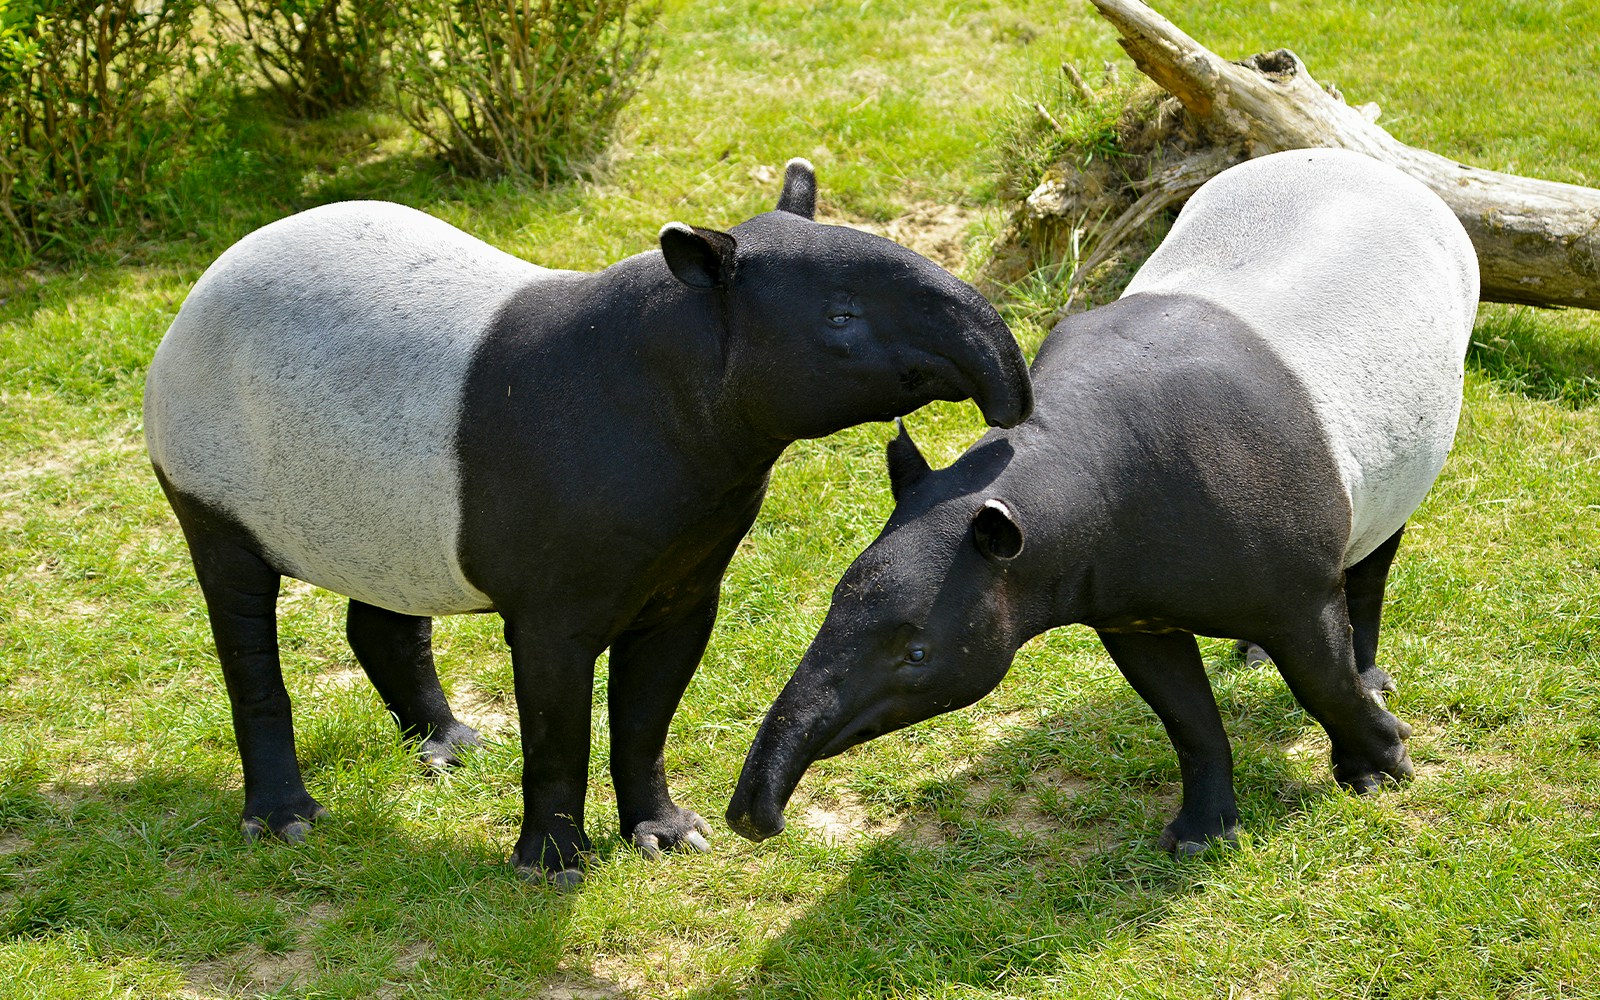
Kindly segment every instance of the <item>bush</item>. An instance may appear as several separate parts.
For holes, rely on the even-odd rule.
[[[396,20],[395,5],[387,0],[290,0],[281,3],[264,0],[236,0],[238,30],[265,78],[288,113],[299,118],[319,118],[366,103],[379,89],[382,51],[388,43]]]
[[[617,116],[654,64],[652,34],[659,8],[626,0],[423,0],[413,5],[413,21],[401,32],[394,55],[398,112],[450,166],[467,175],[521,174],[543,182],[575,175],[604,147]]]
[[[25,262],[46,251],[69,249],[72,235],[141,221],[161,212],[170,186],[197,138],[221,136],[221,103],[212,87],[219,79],[187,43],[201,0],[117,1],[97,4],[71,0],[25,0],[0,6],[0,261]]]

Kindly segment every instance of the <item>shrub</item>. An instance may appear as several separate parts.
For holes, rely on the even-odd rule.
[[[50,249],[60,250],[89,229],[134,223],[159,212],[196,136],[221,134],[220,103],[211,87],[218,78],[187,43],[201,0],[120,1],[95,4],[71,0],[14,0],[0,8],[0,261],[27,261]]]
[[[652,35],[659,8],[626,0],[421,0],[413,5],[413,21],[400,33],[394,56],[398,112],[451,167],[470,175],[521,174],[543,182],[575,175],[603,148],[617,116],[654,64]]]
[[[264,77],[288,113],[299,118],[317,118],[366,103],[379,89],[382,51],[387,44],[396,21],[395,5],[387,0],[288,0],[282,3],[265,0],[235,0],[238,30]]]

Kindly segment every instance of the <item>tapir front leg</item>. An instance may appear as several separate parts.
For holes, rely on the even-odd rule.
[[[1337,781],[1359,793],[1372,791],[1389,781],[1412,777],[1413,768],[1403,741],[1411,735],[1411,727],[1386,710],[1379,694],[1368,687],[1358,671],[1348,607],[1343,592],[1330,598],[1298,634],[1268,641],[1266,647],[1299,703],[1327,730],[1332,744],[1333,773]]]
[[[583,827],[590,749],[590,719],[596,651],[572,640],[558,640],[542,633],[533,623],[539,620],[537,613],[507,615],[506,637],[511,647],[523,756],[524,820],[511,860],[514,866],[530,874],[541,876],[566,889],[582,882],[582,856],[592,849]]]
[[[708,851],[709,824],[696,813],[677,805],[670,796],[664,769],[664,749],[670,722],[704,652],[717,612],[716,596],[695,611],[673,621],[623,633],[611,646],[608,708],[612,740],[610,765],[617,796],[621,834],[648,856],[681,847]]]
[[[1238,815],[1234,792],[1231,749],[1194,637],[1188,633],[1099,633],[1099,638],[1133,688],[1157,714],[1177,752],[1183,785],[1181,810],[1163,831],[1157,846],[1180,856],[1202,852],[1212,841],[1234,841]]]
[[[276,602],[282,577],[255,553],[228,536],[187,529],[197,577],[203,591],[231,705],[233,724],[242,762],[246,798],[240,827],[249,840],[269,835],[293,842],[304,841],[310,825],[327,813],[305,787],[295,751],[290,699],[282,678],[276,623]]]
[[[480,745],[478,732],[455,718],[440,684],[431,648],[431,618],[402,614],[351,599],[347,615],[347,638],[358,660],[406,737],[420,741],[419,755],[424,764],[438,771],[460,763],[457,748]]]

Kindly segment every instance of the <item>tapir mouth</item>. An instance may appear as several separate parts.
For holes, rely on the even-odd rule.
[[[788,755],[771,753],[759,734],[748,756],[726,814],[729,825],[737,833],[753,841],[760,841],[781,833],[785,827],[783,812],[804,774],[815,761],[832,757],[902,726],[892,720],[886,706],[879,704],[861,713],[839,728],[815,750],[797,746]]]
[[[832,758],[856,746],[874,739],[888,731],[883,725],[874,722],[863,724],[850,724],[843,727],[816,752],[815,760]]]

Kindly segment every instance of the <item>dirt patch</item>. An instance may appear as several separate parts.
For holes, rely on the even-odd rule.
[[[1057,815],[1052,815],[1052,810],[1059,811],[1059,804],[1071,800],[1089,789],[1089,782],[1073,776],[1041,773],[1029,777],[1025,790],[1019,793],[1000,811],[988,818],[990,822],[1019,837],[1053,837],[1062,831],[1065,822]],[[1007,792],[999,783],[989,778],[974,781],[973,798],[981,804]],[[1056,805],[1047,806],[1047,801]]]
[[[620,952],[605,952],[595,955],[589,975],[568,973],[567,980],[599,992],[572,994],[585,1000],[612,1000],[616,998],[676,996],[681,990],[680,984],[709,977],[720,962],[714,940],[708,936],[659,936],[646,945],[636,946]]]
[[[453,687],[451,703],[458,718],[474,728],[485,738],[497,738],[505,734],[515,734],[519,730],[515,706],[507,699],[482,691],[468,681],[459,681]]]
[[[536,1000],[620,1000],[631,995],[617,985],[570,972],[559,972],[533,995]]]
[[[22,835],[11,832],[0,833],[0,856],[19,854],[28,851],[33,845],[32,841]]]
[[[798,825],[812,832],[825,843],[832,845],[844,845],[864,838],[881,836],[894,830],[893,826],[873,820],[860,800],[847,793],[821,801],[809,803],[795,814]]]
[[[1323,730],[1310,730],[1297,741],[1285,747],[1284,752],[1287,757],[1296,762],[1314,768],[1319,765],[1325,765],[1331,754],[1331,742]]]
[[[1229,995],[1237,1000],[1262,1000],[1269,997],[1278,997],[1283,995],[1282,987],[1288,978],[1288,971],[1285,967],[1274,964],[1263,967],[1230,990]]]
[[[132,455],[142,451],[142,439],[137,432],[121,429],[111,429],[106,437],[59,440],[53,442],[48,453],[40,449],[35,459],[0,468],[0,505],[10,499],[27,492],[32,481],[48,477],[72,478],[93,457],[101,454]]]
[[[260,992],[278,992],[293,985],[307,983],[316,974],[316,961],[312,952],[298,948],[279,954],[267,953],[257,945],[251,945],[229,956],[200,963],[187,972],[188,986],[180,995],[185,997],[210,998]]]
[[[343,667],[321,672],[316,675],[315,683],[319,686],[326,687],[338,691],[342,691],[368,684],[367,677],[364,671],[358,667]]]
[[[261,992],[278,992],[295,985],[307,983],[316,976],[318,969],[315,950],[305,946],[317,928],[337,917],[337,909],[330,904],[317,902],[294,920],[296,946],[280,953],[269,953],[260,946],[252,944],[230,955],[200,963],[190,968],[187,973],[188,986],[180,995],[185,997],[210,998]]]
[[[1420,781],[1436,779],[1451,772],[1452,768],[1442,761],[1414,762],[1415,773],[1414,777]]]
[[[1032,711],[1020,708],[985,716],[976,722],[974,728],[988,740],[998,740],[1004,736],[1014,727],[1024,725],[1033,725],[1038,721],[1036,715]]]
[[[54,455],[6,469],[0,469],[0,483],[19,482],[52,475],[67,477],[74,473],[81,464],[84,452],[93,444],[86,441],[77,449],[77,453],[69,457],[64,455]],[[0,502],[25,491],[21,489],[0,493]]]
[[[972,209],[932,202],[920,202],[912,205],[906,213],[885,223],[874,223],[845,219],[828,221],[851,226],[888,238],[925,256],[949,270],[959,271],[966,259],[966,236],[979,213]]]
[[[396,969],[400,971],[409,971],[425,960],[432,957],[436,954],[434,947],[429,942],[414,942],[403,949],[396,957],[394,963]]]
[[[940,847],[947,842],[937,815],[930,811],[915,812],[904,816],[894,823],[875,819],[865,804],[850,791],[833,792],[811,801],[797,802],[791,817],[795,826],[809,831],[829,846],[843,846],[869,839],[891,837],[926,848]]]
[[[929,201],[913,202],[904,214],[885,222],[865,221],[857,217],[819,214],[818,222],[847,226],[888,238],[929,258],[949,270],[958,270],[965,261],[967,233],[980,213],[974,209]],[[758,165],[750,170],[748,176],[757,185],[770,187],[782,184],[782,169],[767,165]],[[883,76],[879,70],[862,70],[856,74],[866,80]]]

